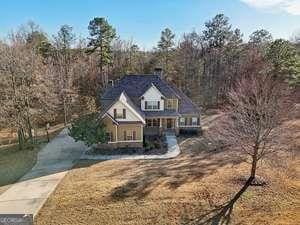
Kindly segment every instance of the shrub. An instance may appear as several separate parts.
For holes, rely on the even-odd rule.
[[[83,116],[72,123],[70,128],[69,129],[69,133],[72,138],[76,141],[82,141],[88,146],[99,143],[105,143],[107,139],[106,135],[105,126],[98,120],[97,115],[96,113],[95,113]]]

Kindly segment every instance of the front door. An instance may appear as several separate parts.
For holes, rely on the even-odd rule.
[[[172,127],[172,119],[167,119],[167,129],[171,129]]]

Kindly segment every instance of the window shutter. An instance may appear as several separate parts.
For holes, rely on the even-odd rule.
[[[136,131],[133,131],[133,140],[136,140]]]
[[[148,109],[147,105],[147,101],[145,101],[145,109]]]
[[[185,117],[185,125],[188,125],[188,119],[189,118]]]
[[[124,141],[126,141],[126,135],[127,137],[126,132],[126,131],[124,131]]]
[[[126,119],[126,109],[123,109],[123,119]]]
[[[192,117],[190,117],[190,124],[188,125],[192,125]]]
[[[114,109],[114,118],[118,117],[117,116],[117,111],[118,110]]]
[[[198,116],[197,121],[197,125],[200,125],[200,120]]]
[[[160,109],[160,101],[158,101],[158,109]]]

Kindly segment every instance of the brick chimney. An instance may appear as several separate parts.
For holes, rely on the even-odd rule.
[[[161,67],[155,67],[154,70],[154,75],[157,75],[161,77],[162,79],[163,77],[163,71]]]

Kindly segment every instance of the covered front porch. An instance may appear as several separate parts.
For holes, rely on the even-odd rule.
[[[164,132],[169,131],[175,132],[177,134],[179,130],[178,129],[178,118],[176,117],[162,117],[158,118],[146,118],[146,123],[144,131],[144,134],[149,136],[154,135],[160,135]]]

